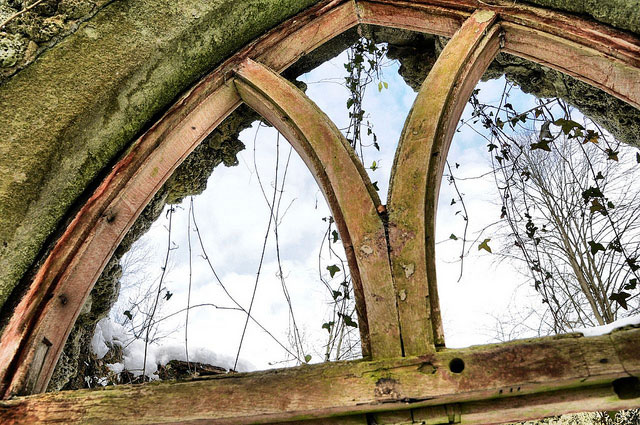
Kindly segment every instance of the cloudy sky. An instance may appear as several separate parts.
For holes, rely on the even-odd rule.
[[[195,215],[209,258],[226,288],[241,305],[248,309],[251,298],[269,219],[269,210],[259,184],[260,180],[268,197],[272,196],[277,151],[280,157],[278,182],[283,182],[285,164],[290,153],[290,145],[273,128],[256,125],[240,134],[247,148],[238,155],[240,165],[229,168],[220,165],[213,173],[203,194],[194,198]],[[463,222],[450,202],[456,195],[445,181],[441,190],[437,229],[438,280],[447,344],[451,348],[497,341],[497,318],[504,319],[523,311],[522,307],[539,303],[534,292],[508,264],[497,266],[493,257],[472,247],[470,256],[466,259],[463,278],[458,283],[460,243],[449,239],[450,233],[462,235]],[[329,293],[319,280],[319,272],[330,281],[326,265],[340,264],[324,250],[319,267],[319,249],[327,229],[326,218],[330,213],[314,179],[296,153],[292,151],[281,203],[279,234],[283,273],[307,354],[312,356],[311,362],[321,361],[328,332],[321,325],[329,319],[331,310]],[[368,168],[374,160],[379,168],[369,172],[372,181],[377,181],[384,203],[394,153],[404,121],[416,95],[397,73],[398,63],[390,62],[384,69],[383,79],[389,87],[379,92],[374,84],[368,88],[364,106],[374,127],[381,149],[366,148],[364,165]],[[192,352],[205,348],[218,355],[217,361],[226,365],[236,354],[246,315],[240,312],[203,306],[191,310],[189,321],[189,347]],[[253,315],[282,345],[289,346],[289,313],[278,272],[274,239],[271,231],[256,291]],[[172,215],[172,236],[173,244],[164,285],[173,295],[155,316],[161,318],[186,307],[189,275],[188,199]],[[346,106],[347,92],[343,85],[345,54],[299,78],[308,84],[307,94],[340,128],[348,126]],[[499,218],[500,208],[496,203],[495,184],[488,178],[458,181],[470,213],[470,237],[475,239],[477,230]],[[490,170],[485,141],[464,126],[454,137],[448,161],[461,164],[455,172],[458,178],[482,175]],[[249,321],[240,357],[248,370],[291,365],[282,361],[288,357],[283,348],[255,324]],[[163,214],[148,233],[137,243],[134,251],[147,253],[144,267],[129,276],[128,283],[145,280],[155,292],[167,245],[167,216]],[[214,304],[218,306],[234,306],[216,280],[203,256],[192,225],[192,283],[191,304]],[[160,344],[169,347],[184,346],[185,316],[182,312],[162,322]],[[479,84],[484,102],[498,101],[505,81],[497,80]],[[130,288],[123,291],[111,317],[123,319],[122,312],[128,310],[140,289]],[[520,94],[512,97],[511,102],[518,111],[533,106],[534,98]]]

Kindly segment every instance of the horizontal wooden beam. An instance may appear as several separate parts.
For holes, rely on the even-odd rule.
[[[468,415],[472,423],[495,423],[498,414],[494,411],[501,408],[500,419],[516,420],[521,417],[536,417],[586,409],[637,407],[640,403],[640,358],[640,328],[632,328],[604,336],[585,338],[574,334],[561,337],[551,337],[456,350],[448,350],[423,356],[372,361],[338,362],[243,374],[233,374],[185,382],[169,382],[109,387],[99,390],[70,391],[17,398],[0,402],[0,422],[4,424],[57,423],[160,423],[261,424],[313,420],[320,424],[331,418],[356,415],[352,420],[356,423],[366,414],[370,416],[388,411],[413,409],[413,417],[424,416],[426,424],[445,413],[455,420]]]

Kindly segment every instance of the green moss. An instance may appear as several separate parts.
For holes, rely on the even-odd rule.
[[[182,92],[200,77],[242,46],[290,16],[313,4],[316,0],[246,0],[241,8],[235,0],[210,1],[184,0],[175,3],[158,0],[143,0],[134,2],[116,2],[109,5],[71,36],[40,57],[38,61],[15,76],[0,88],[0,192],[0,304],[4,303],[18,281],[35,259],[39,250],[86,188],[130,143],[138,134]]]
[[[526,0],[526,2],[536,5],[590,16],[596,20],[631,32],[640,33],[640,0],[534,0]]]

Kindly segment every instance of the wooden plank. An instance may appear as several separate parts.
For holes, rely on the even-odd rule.
[[[354,285],[361,328],[363,338],[370,337],[372,358],[396,357],[401,355],[400,334],[384,226],[378,210],[381,204],[364,168],[350,145],[335,125],[305,94],[281,76],[252,60],[247,60],[238,68],[236,85],[243,101],[272,123],[291,143],[311,171],[323,192],[331,209],[346,252]],[[368,321],[369,333],[362,332]]]
[[[494,25],[496,14],[488,11],[479,11],[470,17],[448,43],[423,84],[407,120],[397,149],[389,195],[389,234],[394,281],[398,292],[400,320],[405,353],[409,355],[416,355],[444,344],[444,338],[437,291],[435,267],[435,216],[440,184],[447,153],[457,122],[472,91],[483,72],[497,53],[499,46],[498,36],[499,28]]]
[[[333,8],[326,7],[322,10],[317,12],[316,18],[287,36],[286,42],[276,44],[251,58],[266,65],[278,73],[283,71],[302,57],[333,38],[358,24],[358,20],[355,9],[356,5],[355,1],[348,1]]]
[[[7,424],[53,423],[171,423],[249,424],[328,419],[344,416],[368,413],[371,418],[382,412],[413,409],[414,418],[443,417],[464,418],[463,423],[482,423],[486,419],[516,420],[522,417],[537,417],[579,409],[582,402],[585,409],[604,407],[626,408],[637,407],[640,402],[640,392],[629,384],[621,391],[617,380],[637,381],[640,370],[638,362],[621,362],[613,358],[602,368],[591,363],[599,362],[594,354],[607,343],[614,350],[640,351],[640,327],[619,332],[619,342],[609,335],[587,338],[573,335],[446,351],[423,356],[372,361],[338,362],[243,374],[231,374],[184,382],[169,382],[109,387],[103,389],[72,391],[17,398],[0,402],[0,422]],[[456,373],[451,371],[454,358],[464,362],[464,369]],[[402,412],[379,416],[389,418],[402,418]]]
[[[412,415],[415,423],[427,425],[438,425],[452,423],[461,423],[467,425],[490,425],[524,421],[565,414],[584,412],[609,411],[614,411],[637,407],[640,399],[631,400],[619,398],[613,389],[612,385],[606,385],[575,389],[566,389],[536,394],[497,399],[491,399],[478,402],[458,403],[443,406],[414,409]]]
[[[420,4],[408,2],[391,2],[357,1],[357,12],[361,23],[397,28],[442,36],[451,37],[471,14],[471,12],[438,6],[439,5]]]

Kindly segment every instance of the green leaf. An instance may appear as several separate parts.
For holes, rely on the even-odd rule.
[[[571,120],[562,119],[558,119],[552,123],[555,125],[561,127],[562,131],[565,135],[569,135],[570,132],[575,129],[580,130],[584,130],[584,127],[580,124],[576,122]]]
[[[349,109],[353,106],[354,102],[354,99],[353,98],[349,98],[347,101],[346,106],[347,104],[347,109]]]
[[[341,270],[337,265],[331,265],[326,267],[326,268],[329,272],[332,279],[333,278],[335,274]]]
[[[306,363],[309,363],[312,358],[313,357],[309,354],[306,354],[304,358]]]
[[[551,148],[549,146],[549,142],[550,144],[551,140],[540,140],[539,142],[533,143],[530,146],[531,151],[539,149],[551,152]]]
[[[331,322],[327,322],[322,325],[322,329],[326,329],[329,333],[331,332],[331,328],[333,327],[335,323],[334,321],[329,321]]]
[[[456,236],[456,235],[452,233],[449,237],[449,239],[456,240],[460,239]]]
[[[333,230],[332,233],[333,243],[336,243],[339,239],[339,235],[337,231],[335,230]]]
[[[380,93],[383,87],[383,83],[381,82],[378,83],[378,89]]]
[[[587,134],[584,139],[583,144],[589,143],[590,142],[596,144],[598,144],[599,140],[599,134],[596,132],[592,130],[587,130]]]
[[[602,204],[600,203],[598,199],[593,199],[590,208],[590,212],[593,213],[598,211],[602,212],[603,211],[607,212],[606,211]]]
[[[341,318],[342,318],[346,326],[357,328],[358,326],[356,322],[348,315],[340,313],[338,313]]]
[[[624,289],[629,290],[635,290],[638,284],[638,279],[636,278],[632,278],[624,287]]]
[[[455,199],[452,198],[450,205],[452,205],[456,204],[456,203]]]
[[[379,182],[376,181],[372,183],[372,185],[376,191],[379,191],[380,190],[377,183]]]
[[[342,292],[338,291],[332,290],[332,296],[334,300],[337,300],[341,295],[342,297]]]
[[[492,253],[492,251],[488,243],[488,242],[492,239],[488,238],[478,245],[478,250],[485,250],[490,253]]]
[[[604,195],[598,187],[589,187],[588,189],[582,192],[582,196],[586,203],[590,198],[599,198],[604,197]]]
[[[164,299],[168,301],[173,295],[170,291],[167,291],[165,294]]]
[[[129,310],[125,310],[123,314],[130,320],[134,319],[133,318],[132,314]]]
[[[371,167],[369,168],[373,171],[374,171],[379,168],[376,161],[373,161]]]
[[[607,153],[607,159],[609,160],[618,161],[619,159],[618,157],[619,151],[614,151],[610,148],[607,148],[605,152]]]
[[[383,85],[385,89],[388,89],[388,83],[387,82],[383,82]]]
[[[628,309],[627,303],[626,301],[631,295],[625,292],[622,291],[618,293],[614,293],[608,298],[611,300],[617,302],[620,306],[626,310]]]
[[[595,255],[597,252],[601,251],[605,251],[605,247],[600,243],[596,243],[595,241],[588,241],[588,244],[590,248],[591,254]]]

